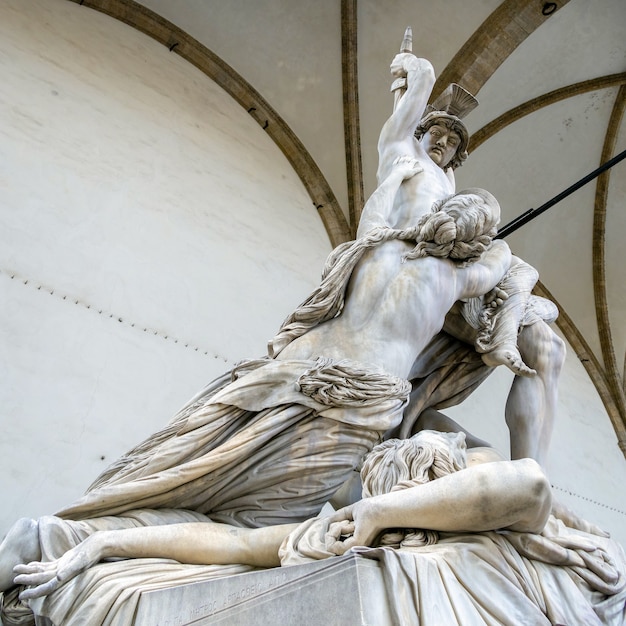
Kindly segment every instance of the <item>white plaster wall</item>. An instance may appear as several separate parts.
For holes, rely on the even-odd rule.
[[[77,497],[107,464],[166,422],[192,394],[239,359],[260,356],[282,320],[317,284],[321,265],[330,248],[324,228],[304,188],[282,154],[260,128],[234,101],[200,72],[161,45],[117,21],[67,0],[3,0],[0,7],[0,413],[2,428],[0,443],[0,536],[18,516],[50,513]]]
[[[117,21],[65,0],[3,0],[0,4],[0,399],[3,435],[0,439],[0,535],[17,516],[49,513],[78,496],[102,468],[150,432],[161,426],[189,396],[240,358],[259,355],[284,316],[316,284],[329,242],[305,192],[283,156],[246,113],[202,74],[163,47]],[[550,467],[551,480],[565,501],[626,544],[626,505],[622,494],[626,467],[605,411],[582,366],[570,350],[561,385],[561,399]],[[506,452],[509,445],[502,411],[511,376],[502,370],[461,407],[449,411],[453,417]]]

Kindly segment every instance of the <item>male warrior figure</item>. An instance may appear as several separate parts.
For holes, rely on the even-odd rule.
[[[496,289],[484,299],[457,303],[447,317],[444,329],[429,345],[416,361],[411,374],[413,389],[410,405],[398,434],[405,437],[422,428],[449,430],[449,419],[434,410],[459,404],[482,382],[495,366],[504,364],[516,374],[507,402],[505,415],[510,434],[512,459],[530,457],[544,465],[552,431],[557,400],[557,381],[565,356],[564,342],[547,325],[556,318],[556,307],[546,300],[529,295],[539,276],[535,270],[514,256],[511,266]],[[400,53],[392,60],[391,71],[395,77],[406,77],[407,91],[382,129],[379,140],[379,182],[387,177],[394,162],[400,155],[410,155],[418,161],[424,172],[405,181],[392,201],[391,224],[401,229],[416,221],[430,205],[454,194],[454,171],[467,157],[468,133],[460,118],[445,111],[432,111],[423,117],[435,80],[434,71],[430,63],[409,53]],[[359,227],[359,236],[370,228],[369,220],[365,215]]]

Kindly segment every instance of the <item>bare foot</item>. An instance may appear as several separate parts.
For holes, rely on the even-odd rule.
[[[492,308],[496,308],[502,305],[504,301],[510,298],[506,291],[497,286],[489,292],[483,297],[483,305]]]
[[[532,377],[536,376],[537,371],[529,367],[524,363],[517,347],[509,345],[505,345],[499,347],[492,351],[482,354],[482,359],[485,364],[491,367],[496,367],[500,365],[505,365],[516,375],[527,377]]]

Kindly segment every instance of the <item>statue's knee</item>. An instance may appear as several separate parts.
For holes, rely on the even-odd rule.
[[[12,535],[20,536],[20,537],[32,535],[34,533],[38,532],[38,520],[31,518],[24,517],[17,520],[10,529],[7,536]]]
[[[519,345],[524,361],[539,372],[550,369],[559,371],[565,361],[566,351],[565,343],[547,324],[540,322],[524,328],[520,334],[519,339]]]
[[[521,465],[529,487],[529,491],[533,493],[534,496],[542,498],[551,495],[551,487],[546,475],[538,462],[530,458],[526,458],[515,462]]]
[[[534,459],[526,458],[514,462],[522,469],[526,487],[527,509],[529,516],[529,520],[533,531],[537,532],[542,529],[546,522],[552,506],[552,491],[550,483],[542,468]]]
[[[30,557],[31,553],[38,548],[39,542],[39,538],[38,521],[31,518],[20,518],[11,526],[0,546],[3,561],[6,555],[23,554]],[[28,560],[34,560],[29,557]]]

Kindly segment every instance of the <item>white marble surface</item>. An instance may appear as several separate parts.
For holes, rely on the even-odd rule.
[[[18,516],[46,514],[76,498],[107,463],[162,424],[207,381],[244,356],[258,356],[286,314],[316,284],[329,243],[307,195],[283,156],[249,117],[203,75],[158,44],[114,20],[64,0],[5,0],[0,6],[0,117],[8,121],[0,130],[0,377],[0,401],[3,436],[0,441],[1,535]],[[604,409],[583,369],[570,350],[561,385],[561,398],[550,466],[551,479],[573,508],[608,529],[626,545],[626,514],[622,488],[626,468]],[[506,452],[508,436],[502,417],[508,374],[505,370],[488,381],[466,405],[449,413]]]
[[[561,501],[584,517],[608,531],[622,546],[626,545],[626,502],[623,496],[623,484],[626,471],[626,462],[617,445],[616,437],[601,401],[582,365],[576,357],[572,349],[568,347],[568,355],[562,372],[559,386],[560,398],[547,470],[556,495]],[[505,454],[508,448],[508,431],[501,417],[512,375],[503,368],[499,368],[476,392],[461,405],[444,411]]]
[[[280,623],[288,626],[301,624],[314,625],[362,626],[367,624],[392,625],[381,569],[376,562],[348,555],[342,559],[322,561],[318,563],[256,572],[168,589],[142,593],[137,608],[135,624],[156,623],[168,619],[173,624],[213,624],[247,626],[262,623]]]

